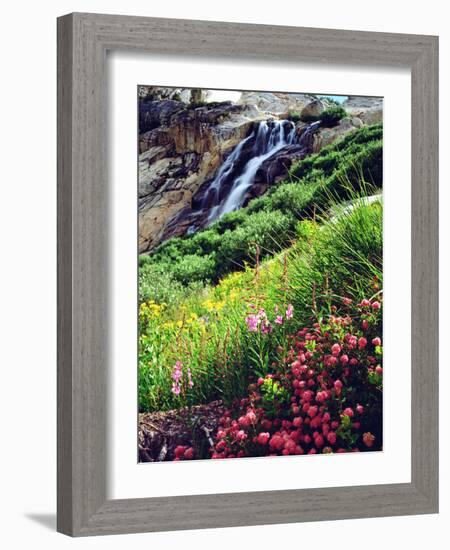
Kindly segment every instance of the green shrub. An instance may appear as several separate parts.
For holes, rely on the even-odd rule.
[[[139,303],[153,299],[157,303],[168,303],[176,300],[184,291],[183,285],[174,279],[171,273],[166,269],[164,264],[155,264],[145,261],[139,268]],[[146,257],[141,257],[142,259]]]
[[[323,126],[328,127],[332,127],[337,125],[341,119],[347,116],[345,109],[340,106],[331,106],[323,111],[319,117],[321,121]]]
[[[177,281],[186,285],[191,282],[198,281],[205,281],[210,280],[214,277],[216,265],[215,262],[214,257],[209,255],[201,256],[193,254],[194,255],[187,255],[179,259],[177,263],[171,269],[173,276]]]
[[[253,265],[258,248],[260,258],[270,255],[280,250],[288,245],[292,239],[295,226],[294,218],[279,211],[262,211],[248,217],[244,223],[233,231],[228,230],[223,234],[217,254],[217,266],[219,275],[241,268],[247,262]]]

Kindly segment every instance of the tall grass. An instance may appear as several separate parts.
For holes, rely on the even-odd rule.
[[[145,298],[140,307],[139,372],[139,401],[141,410],[165,410],[185,405],[210,401],[219,398],[229,402],[245,393],[249,380],[270,371],[274,363],[280,364],[280,355],[286,353],[288,335],[325,312],[339,309],[343,295],[359,300],[372,294],[382,283],[382,202],[369,203],[361,198],[366,189],[353,193],[351,207],[341,207],[341,212],[336,213],[337,204],[333,207],[331,216],[328,208],[317,211],[315,218],[296,222],[288,247],[285,240],[277,243],[275,230],[267,241],[267,233],[262,236],[264,244],[271,253],[263,260],[263,249],[256,240],[251,243],[256,267],[246,265],[244,270],[223,276],[216,285],[180,286],[172,291],[166,291],[167,302]],[[264,335],[249,332],[245,319],[253,311],[263,308],[272,319],[279,313],[284,313],[289,303],[294,306],[294,318],[280,326],[275,325],[272,333]],[[193,387],[182,397],[174,395],[171,390],[173,365],[180,360],[192,373]]]

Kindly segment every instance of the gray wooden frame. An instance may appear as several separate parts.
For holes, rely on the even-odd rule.
[[[75,13],[58,18],[58,492],[57,527],[60,532],[75,536],[266,524],[413,514],[438,512],[438,38],[433,36],[379,33]],[[278,61],[375,65],[411,68],[412,75],[412,462],[412,482],[399,484],[119,500],[107,500],[106,443],[107,421],[106,386],[108,330],[107,315],[108,194],[106,150],[106,51],[125,49],[160,54],[249,58]]]

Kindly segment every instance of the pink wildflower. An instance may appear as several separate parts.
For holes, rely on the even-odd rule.
[[[365,348],[367,344],[367,339],[363,337],[360,337],[358,341],[358,348],[361,349]]]
[[[259,317],[256,315],[252,314],[248,316],[247,316],[245,320],[246,321],[249,332],[257,332],[258,330],[258,325],[260,321]]]
[[[266,445],[270,438],[270,434],[267,432],[262,432],[258,434],[257,438],[257,442],[262,445]]]
[[[341,351],[341,346],[337,343],[335,343],[331,348],[332,355],[336,357],[338,356]]]
[[[185,450],[183,455],[184,459],[188,460],[192,460],[194,457],[194,449],[191,447],[190,447]]]
[[[286,317],[287,319],[291,319],[293,316],[293,311],[294,309],[292,304],[289,304],[287,309],[286,312]]]
[[[363,434],[363,441],[366,446],[370,448],[371,447],[373,446],[375,440],[375,436],[371,433],[369,432],[367,432]]]

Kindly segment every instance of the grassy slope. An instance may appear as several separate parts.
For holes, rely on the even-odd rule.
[[[359,130],[292,167],[289,180],[275,187],[265,196],[254,200],[245,208],[226,216],[209,228],[189,237],[173,239],[164,244],[151,256],[141,257],[140,267],[139,396],[141,410],[160,410],[221,398],[228,402],[237,396],[244,395],[250,378],[268,372],[273,361],[279,360],[279,344],[285,344],[287,335],[333,307],[339,307],[343,294],[358,299],[374,294],[382,279],[382,204],[363,204],[336,220],[329,217],[328,206],[371,192],[368,188],[380,187],[382,174],[382,127],[377,125]],[[277,312],[284,314],[289,303],[294,305],[294,318],[282,326],[274,325],[273,333],[263,338],[248,332],[244,318],[253,311],[251,306],[264,307],[272,321]],[[173,366],[178,359],[191,369],[194,385],[186,396],[176,397],[171,391]]]
[[[176,407],[182,401],[171,393],[171,373],[174,363],[179,360],[190,367],[195,384],[186,403],[206,402],[218,398],[229,401],[245,392],[250,377],[262,375],[270,370],[272,362],[278,360],[277,346],[286,340],[286,336],[323,313],[329,313],[332,307],[339,308],[343,295],[358,299],[373,295],[382,279],[382,206],[378,202],[370,205],[362,204],[337,220],[323,222],[303,221],[299,228],[297,241],[287,249],[253,268],[227,275],[214,286],[203,286],[188,290],[174,302],[158,304],[151,302],[142,303],[140,311],[140,406],[142,410],[158,410]],[[294,317],[289,323],[275,329],[267,338],[249,333],[244,318],[253,311],[251,305],[265,309],[272,320],[278,312],[283,314],[290,302],[294,307]]]
[[[141,299],[168,300],[169,286],[176,292],[199,281],[206,282],[215,282],[226,274],[244,268],[246,264],[255,264],[255,242],[259,247],[260,258],[268,257],[289,246],[296,237],[296,228],[299,220],[315,216],[317,208],[324,209],[331,202],[344,201],[357,192],[368,193],[367,189],[361,190],[361,181],[373,188],[382,187],[382,128],[380,124],[357,130],[338,141],[293,166],[288,179],[270,190],[265,196],[254,200],[246,207],[225,216],[210,227],[191,236],[172,239],[162,245],[150,256],[141,256],[140,263],[141,283],[140,287]]]

